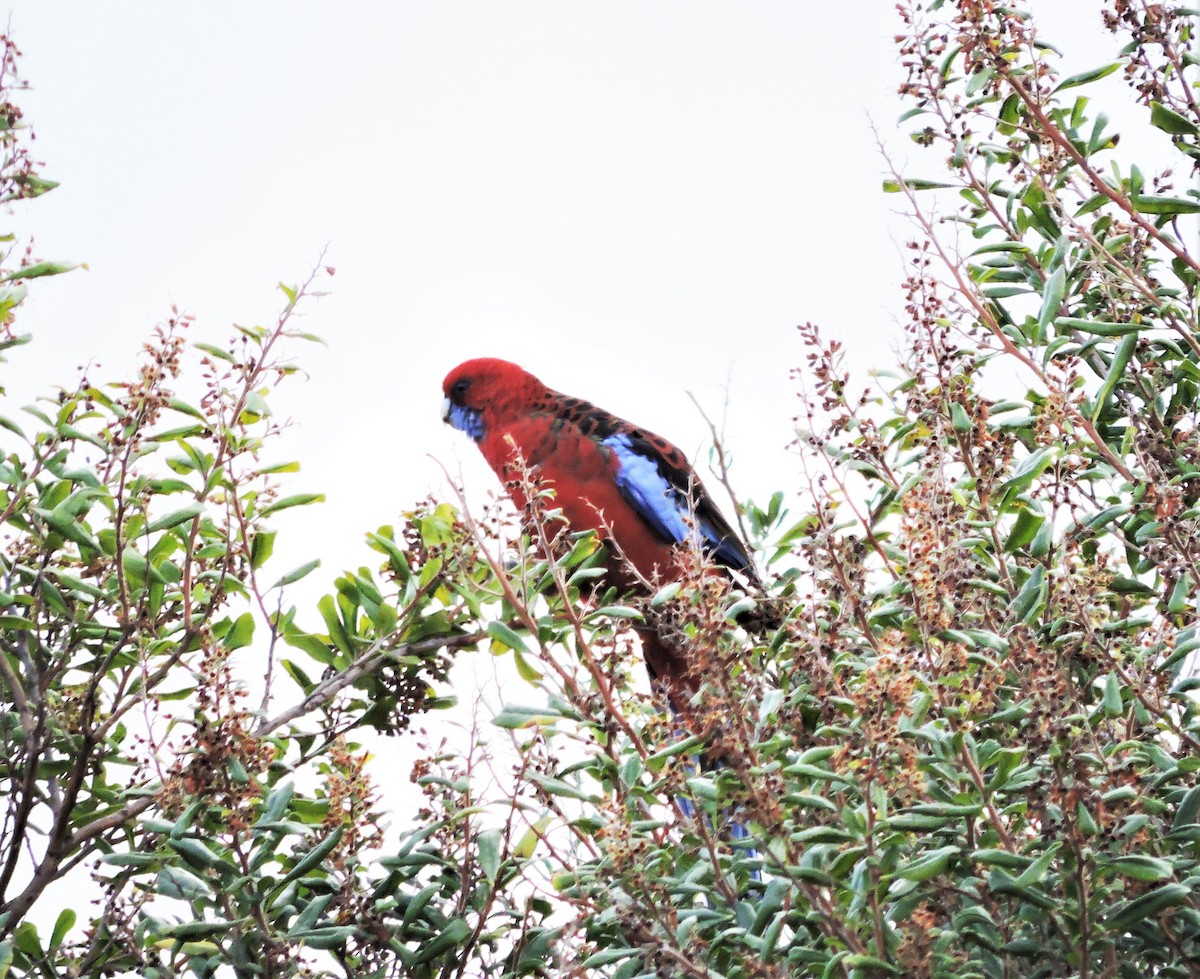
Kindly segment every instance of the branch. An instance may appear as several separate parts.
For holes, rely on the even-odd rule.
[[[1200,263],[1184,248],[1170,236],[1162,234],[1153,222],[1147,220],[1144,215],[1136,210],[1130,197],[1111,187],[1099,172],[1092,167],[1085,155],[1080,152],[1072,142],[1045,114],[1040,103],[1023,83],[1007,71],[1007,62],[1002,62],[998,69],[1041,127],[1040,132],[1071,159],[1084,173],[1095,190],[1106,197],[1124,211],[1132,222],[1196,273],[1200,275]]]
[[[443,648],[459,649],[475,645],[487,637],[486,632],[475,632],[453,636],[432,637],[409,643],[392,644],[390,637],[377,640],[345,670],[330,677],[320,683],[301,701],[273,718],[263,720],[253,733],[255,737],[264,737],[291,721],[327,704],[341,691],[372,671],[392,652],[402,655],[419,655]]]

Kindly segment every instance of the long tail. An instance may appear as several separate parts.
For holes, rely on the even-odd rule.
[[[653,690],[665,701],[675,723],[676,734],[684,738],[690,733],[684,721],[688,708],[676,700],[685,694],[690,685],[684,678],[686,674],[681,668],[678,651],[664,642],[653,629],[638,629]],[[716,828],[724,834],[735,849],[742,851],[746,858],[753,859],[757,856],[756,847],[743,843],[751,837],[748,827],[729,810],[722,812],[722,825]],[[726,767],[721,760],[706,753],[701,755],[698,767],[700,771],[717,773]],[[678,795],[676,802],[681,813],[688,819],[697,817],[696,806],[690,798]],[[752,881],[761,882],[761,871],[756,868],[749,874]]]

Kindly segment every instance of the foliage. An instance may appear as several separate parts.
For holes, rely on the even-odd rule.
[[[558,943],[561,973],[632,976],[1186,976],[1199,974],[1200,721],[1191,672],[1200,597],[1200,346],[1196,299],[1200,262],[1187,242],[1200,194],[1123,160],[1112,125],[1088,97],[1119,73],[1144,111],[1146,128],[1169,145],[1186,172],[1200,151],[1191,15],[1162,5],[1116,2],[1103,11],[1107,25],[1128,42],[1114,62],[1066,79],[1027,14],[983,0],[902,5],[905,124],[941,173],[891,176],[884,187],[910,201],[918,230],[905,295],[906,360],[897,374],[859,394],[841,366],[842,346],[807,326],[799,459],[812,493],[813,513],[787,518],[782,495],[743,514],[775,573],[769,602],[786,612],[780,629],[736,626],[752,601],[699,569],[686,587],[668,586],[646,600],[590,595],[589,541],[569,539],[493,563],[505,597],[488,632],[547,694],[530,707],[508,706],[497,719],[521,752],[516,799],[543,840],[524,872],[528,886],[550,885],[568,911]],[[633,616],[685,634],[705,689],[678,719],[642,690],[625,626]],[[556,532],[552,497],[529,515],[542,542]]]
[[[598,582],[596,541],[560,531],[551,490],[530,473],[523,533],[505,512],[430,502],[367,537],[375,565],[341,575],[312,611],[287,605],[287,589],[317,566],[267,573],[282,513],[320,499],[282,486],[297,466],[266,462],[277,429],[268,397],[292,373],[293,311],[310,286],[292,290],[274,327],[242,329],[226,345],[186,344],[180,315],[159,329],[132,382],[78,385],[3,425],[4,589],[0,614],[4,816],[0,826],[0,975],[709,976],[1189,976],[1200,973],[1200,759],[1193,659],[1200,597],[1199,261],[1187,243],[1200,195],[1138,168],[1090,96],[1125,80],[1147,126],[1186,169],[1200,153],[1192,27],[1186,11],[1115,0],[1102,13],[1125,47],[1112,63],[1066,79],[1027,14],[982,0],[901,5],[906,125],[927,162],[920,176],[893,172],[884,187],[910,202],[917,228],[905,290],[905,363],[860,391],[844,371],[840,344],[805,326],[797,462],[807,485],[799,516],[783,493],[740,509],[769,574],[769,595],[746,595],[696,556],[688,579],[621,596]],[[484,644],[511,659],[524,688],[465,749],[434,743],[413,769],[424,802],[394,837],[385,834],[365,744],[414,752],[413,714],[435,706],[454,650]],[[686,640],[704,688],[673,717],[647,688],[629,623],[643,619]],[[91,871],[102,897],[83,928],[74,907],[40,930],[56,882]],[[0,193],[19,199],[37,178],[11,107]],[[11,286],[4,312],[10,345],[21,295]]]
[[[285,486],[299,466],[270,456],[281,425],[271,413],[270,394],[296,372],[290,347],[316,339],[296,328],[294,314],[323,268],[301,287],[288,288],[279,320],[269,327],[239,327],[226,343],[187,342],[190,317],[176,314],[154,332],[132,379],[106,384],[86,377],[37,404],[2,412],[0,599],[0,796],[0,975],[431,975],[477,940],[463,918],[482,899],[471,892],[472,873],[484,878],[454,815],[416,820],[385,841],[378,798],[356,732],[402,733],[417,712],[446,704],[433,693],[455,649],[471,643],[474,600],[454,594],[487,572],[446,506],[426,505],[368,536],[377,567],[344,574],[305,616],[287,602],[289,588],[316,569],[316,558],[290,571],[270,560],[282,525],[322,497]],[[29,132],[12,100],[20,90],[14,44],[3,39],[0,197],[7,205],[52,189],[28,154]],[[5,348],[28,341],[15,330],[26,279],[67,271],[69,266],[37,260],[14,244],[0,278]],[[527,914],[512,913],[518,933]]]

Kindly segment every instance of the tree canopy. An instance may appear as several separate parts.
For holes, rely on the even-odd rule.
[[[336,577],[314,609],[296,607],[288,587],[318,571],[317,556],[294,570],[273,565],[277,513],[317,502],[290,462],[273,462],[272,396],[310,340],[293,318],[324,269],[285,293],[273,326],[236,328],[225,343],[189,342],[187,317],[167,319],[124,380],[83,379],[35,405],[0,411],[0,701],[0,975],[479,976],[1179,977],[1200,975],[1200,724],[1193,667],[1200,596],[1200,340],[1195,173],[1200,144],[1192,13],[1179,7],[1117,0],[1096,7],[1115,36],[1115,60],[1069,78],[1028,14],[984,0],[900,4],[901,91],[919,172],[893,171],[883,184],[915,219],[900,309],[904,348],[894,371],[863,381],[845,372],[842,344],[811,324],[800,327],[795,485],[738,508],[743,529],[760,559],[776,624],[742,627],[755,602],[697,571],[644,597],[595,592],[597,541],[555,532],[554,494],[533,491],[529,514],[431,499],[365,536],[374,562]],[[417,751],[410,726],[420,713],[446,704],[451,659],[470,647],[510,656],[522,681],[484,734],[462,750]],[[630,625],[648,619],[684,638],[706,683],[676,717],[645,686]],[[4,41],[0,197],[8,208],[53,189],[29,156],[12,41]],[[378,744],[401,745],[425,801],[389,836],[369,756]],[[21,303],[34,278],[70,271],[13,247],[0,264],[4,351],[19,359]],[[1168,146],[1180,173],[1143,171],[1129,154],[1133,136]],[[1120,96],[1140,107],[1144,133],[1120,135],[1095,103]],[[250,648],[267,667],[261,684],[238,664]],[[718,438],[712,468],[729,484]]]

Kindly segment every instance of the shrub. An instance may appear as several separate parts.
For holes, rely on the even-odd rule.
[[[698,580],[630,608],[587,605],[573,588],[580,550],[501,570],[505,604],[496,619],[524,624],[523,634],[498,637],[544,674],[547,702],[499,715],[521,746],[523,806],[538,820],[550,882],[571,913],[558,952],[578,973],[616,975],[1189,976],[1200,969],[1198,720],[1190,668],[1200,594],[1197,260],[1186,240],[1200,194],[1122,160],[1111,124],[1087,97],[1106,75],[1122,74],[1149,127],[1170,140],[1186,173],[1200,152],[1191,15],[1159,4],[1113,3],[1103,16],[1129,43],[1112,63],[1063,79],[1029,16],[993,2],[901,4],[905,123],[933,173],[890,175],[884,188],[909,200],[917,227],[904,301],[905,361],[894,376],[858,388],[842,367],[842,344],[806,325],[798,458],[809,489],[797,520],[779,495],[742,513],[776,578],[771,601],[787,612],[781,629],[748,635],[733,625],[730,597]],[[628,615],[663,616],[666,609],[708,684],[689,716],[674,722],[628,682],[637,667],[624,639]],[[719,735],[722,766],[705,772],[699,752]],[[734,818],[750,828],[745,842],[727,831]]]

